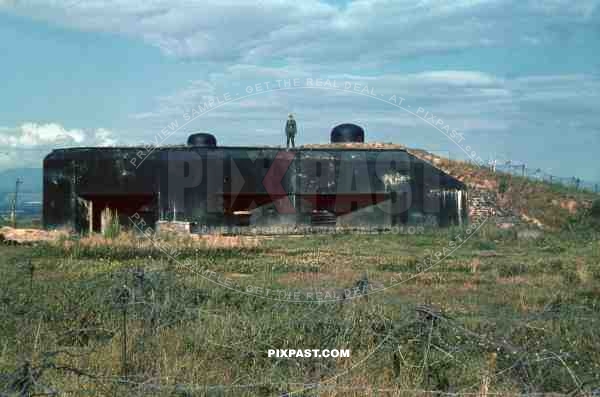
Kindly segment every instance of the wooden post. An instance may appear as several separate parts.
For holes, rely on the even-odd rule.
[[[106,232],[108,225],[110,221],[109,220],[110,213],[108,208],[105,208],[101,213],[101,233],[104,235]]]
[[[478,397],[488,397],[489,393],[490,384],[495,375],[496,366],[497,358],[497,352],[492,352],[487,354],[488,355],[485,369],[482,378],[478,394],[477,393]]]
[[[124,305],[122,314],[123,316],[122,331],[123,335],[122,346],[122,375],[125,381],[128,377],[127,347],[127,305]]]
[[[87,208],[88,212],[89,233],[89,235],[92,235],[93,233],[93,201],[89,199]]]

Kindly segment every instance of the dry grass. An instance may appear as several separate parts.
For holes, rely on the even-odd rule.
[[[202,235],[191,235],[187,236],[173,235],[148,236],[140,235],[130,232],[121,232],[117,239],[107,238],[98,234],[84,237],[78,240],[59,239],[55,239],[53,243],[67,250],[73,249],[76,246],[90,248],[103,248],[101,247],[140,249],[158,247],[162,246],[170,251],[174,250],[202,248],[217,249],[252,248],[260,246],[260,239],[249,236]]]
[[[120,232],[117,238],[106,237],[100,234],[95,234],[77,239],[69,238],[73,235],[70,230],[66,229],[49,230],[2,227],[0,233],[4,240],[22,244],[43,242],[69,250],[77,245],[90,248],[111,247],[138,249],[148,248],[168,242],[169,247],[180,248],[216,248],[220,249],[251,248],[258,247],[261,243],[261,237],[239,235],[235,236],[215,234],[205,235],[186,235],[164,234],[153,236],[140,235],[130,231]]]
[[[237,293],[215,286],[196,274],[180,270],[158,255],[143,255],[149,241],[127,233],[114,240],[98,236],[54,243],[62,249],[48,252],[26,247],[1,247],[0,302],[4,302],[5,321],[1,326],[0,373],[18,373],[21,355],[35,345],[40,352],[67,349],[82,356],[61,356],[58,362],[87,371],[102,379],[95,380],[50,370],[42,380],[60,390],[88,390],[90,395],[150,395],[163,396],[206,395],[281,396],[284,390],[302,389],[301,382],[323,382],[361,362],[329,389],[310,390],[300,396],[420,395],[414,390],[462,391],[489,396],[512,392],[527,390],[570,392],[574,387],[571,375],[559,361],[538,360],[540,351],[569,352],[564,361],[581,380],[593,376],[600,362],[596,312],[591,311],[597,305],[600,246],[546,235],[546,241],[496,239],[494,256],[481,257],[481,243],[490,239],[479,235],[441,264],[421,274],[415,265],[428,249],[443,244],[445,237],[438,234],[419,236],[318,236],[263,238],[236,236],[161,237],[168,247],[218,247],[226,249],[199,251],[197,262],[232,278],[239,291],[248,285],[287,291],[310,291],[321,285],[324,291],[350,288],[367,274],[369,285],[385,284],[399,272],[412,279],[367,298],[332,304],[284,303]],[[131,381],[161,385],[160,392],[120,384],[123,313],[105,298],[113,287],[125,284],[136,291],[139,303],[129,307],[127,341]],[[352,348],[352,360],[276,360],[265,357],[267,347]],[[495,355],[472,334],[484,335],[486,340],[506,339],[511,345],[523,350],[531,373],[544,375],[523,380],[518,371],[509,370],[517,359],[501,349]],[[111,340],[90,339],[87,346],[54,344],[66,330],[98,328],[113,330]],[[414,306],[427,305],[439,308],[445,319],[431,325],[415,315]],[[226,390],[174,392],[175,385],[225,385]],[[28,272],[15,265],[31,254],[36,268],[32,287]],[[241,390],[235,386],[263,382],[285,385]],[[68,253],[82,246],[97,247],[72,258]],[[144,269],[145,291],[139,285],[139,268]],[[551,312],[547,307],[560,294],[561,301]],[[120,257],[120,252],[135,251],[137,256]],[[378,351],[362,362],[389,335]],[[260,245],[259,250],[237,248]],[[103,250],[106,246],[123,250]]]

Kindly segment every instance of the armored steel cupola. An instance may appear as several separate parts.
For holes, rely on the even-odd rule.
[[[204,147],[217,147],[217,141],[215,136],[209,133],[196,133],[192,134],[188,137],[187,146]]]
[[[331,143],[364,143],[364,132],[363,128],[357,125],[349,123],[345,123],[336,126],[332,130],[330,139]]]

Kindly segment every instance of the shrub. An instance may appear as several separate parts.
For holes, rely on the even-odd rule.
[[[508,177],[506,176],[504,176],[499,180],[498,191],[501,194],[507,193],[509,184],[508,181]]]
[[[597,222],[600,222],[600,199],[595,199],[597,200],[594,200],[591,207],[589,211],[589,217],[593,220]]]
[[[118,213],[115,209],[114,213],[110,208],[106,208],[102,213],[102,217],[106,220],[107,225],[103,232],[104,237],[108,239],[115,239],[120,234],[121,228],[119,221]]]
[[[478,244],[478,249],[481,250],[487,251],[496,249],[496,243],[493,241],[479,241]]]
[[[528,272],[527,266],[523,263],[511,263],[498,267],[498,272],[499,276],[504,277],[512,277],[527,274]]]
[[[600,199],[596,199],[592,203],[591,207],[584,211],[579,211],[575,214],[569,217],[563,229],[574,234],[575,237],[588,240],[597,238],[597,235],[600,230]]]

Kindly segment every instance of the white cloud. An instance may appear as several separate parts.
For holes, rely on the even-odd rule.
[[[515,153],[536,163],[536,153],[562,144],[573,153],[587,153],[600,149],[600,124],[596,116],[600,110],[600,79],[592,75],[533,76],[517,78],[503,78],[478,71],[446,70],[407,74],[384,74],[365,77],[355,74],[328,75],[296,71],[289,73],[284,69],[236,65],[219,73],[217,78],[210,77],[202,84],[198,82],[156,98],[156,107],[134,121],[135,127],[145,133],[139,136],[140,142],[150,142],[154,136],[149,131],[162,129],[175,120],[183,121],[182,114],[203,103],[210,95],[221,96],[228,91],[234,99],[236,93],[245,94],[244,87],[269,81],[273,87],[276,80],[296,78],[303,82],[308,78],[337,79],[338,86],[347,81],[369,84],[384,100],[393,95],[405,98],[404,106],[415,113],[419,106],[465,134],[470,146],[485,158],[501,153]],[[447,137],[418,117],[382,101],[349,92],[309,89],[296,89],[267,92],[230,103],[202,115],[171,136],[168,143],[183,143],[190,132],[200,130],[213,132],[221,145],[270,145],[283,143],[283,124],[289,111],[296,115],[301,128],[298,143],[322,143],[328,141],[330,128],[340,122],[357,122],[366,128],[367,140],[403,143],[409,146],[450,150],[460,157],[460,152]],[[194,86],[209,88],[195,92]],[[565,122],[558,124],[553,122],[559,118]]]
[[[93,129],[67,129],[58,123],[42,123],[26,122],[16,127],[0,127],[0,169],[19,167],[41,167],[41,162],[44,156],[54,148],[80,146],[108,146],[117,144],[117,140],[111,131],[103,128]]]
[[[529,136],[528,148],[536,135],[542,146],[553,142],[544,135],[559,136],[563,133],[586,134],[588,141],[600,142],[594,131],[600,131],[596,115],[600,110],[600,81],[597,76],[571,75],[506,78],[475,70],[440,70],[440,65],[425,65],[420,73],[393,73],[363,76],[364,71],[390,70],[408,57],[431,53],[447,53],[457,49],[491,47],[524,48],[543,45],[572,36],[578,29],[600,27],[599,0],[356,0],[339,7],[316,0],[263,0],[256,2],[241,0],[0,0],[0,10],[47,21],[74,29],[115,33],[143,41],[174,57],[195,58],[215,66],[220,72],[157,96],[155,106],[130,116],[133,133],[127,135],[128,143],[151,142],[155,134],[186,111],[213,96],[244,91],[246,85],[286,78],[327,77],[370,84],[383,93],[402,96],[475,137],[480,136],[481,150],[510,145],[499,138],[499,133],[515,135],[510,142]],[[327,140],[328,128],[337,122],[354,121],[367,124],[369,138],[419,144],[436,141],[422,121],[375,100],[345,93],[313,90],[268,93],[224,106],[207,114],[179,131],[169,143],[185,142],[185,134],[194,129],[214,131],[222,144],[273,144],[273,136],[281,136],[282,121],[290,110],[297,114],[305,131],[300,139],[306,143]],[[51,144],[59,135],[71,145],[87,144],[90,132],[47,127],[45,133],[31,127],[28,133],[23,126],[17,137],[5,138],[5,129],[0,131],[0,145]],[[95,131],[98,142],[114,139]],[[484,59],[470,64],[489,66]],[[281,67],[255,66],[275,63]],[[558,128],[557,119],[565,121]]]
[[[455,71],[452,70],[448,71],[440,71],[424,72],[414,75],[414,78],[418,79],[419,81],[431,83],[446,83],[451,85],[466,86],[487,86],[499,84],[500,80],[488,74],[479,72],[467,71]]]
[[[77,146],[112,145],[116,143],[111,131],[102,128],[94,130],[74,129],[67,129],[61,125],[56,123],[50,123],[40,124],[32,122],[26,122],[15,128],[5,127],[0,127],[0,146],[15,148],[49,147],[61,145],[66,146]]]
[[[317,0],[264,0],[257,2],[242,0],[90,0],[69,2],[53,0],[22,0],[10,2],[0,2],[0,7],[14,13],[47,20],[82,30],[112,32],[137,38],[157,47],[167,54],[179,57],[197,57],[210,62],[258,62],[275,57],[306,64],[345,62],[382,62],[402,56],[475,47],[484,47],[515,43],[534,45],[548,39],[548,31],[571,30],[574,24],[592,24],[598,22],[598,0],[577,1],[467,0],[462,1],[436,0],[355,0],[340,8]]]
[[[277,81],[298,79],[304,85],[307,78],[335,81],[342,87],[343,82],[351,82],[366,85],[387,96],[395,94],[412,100],[414,105],[450,109],[454,109],[455,104],[462,104],[463,112],[473,102],[509,101],[512,94],[510,87],[503,80],[492,75],[476,71],[434,71],[411,74],[388,74],[364,77],[351,74],[315,74],[305,71],[276,68],[256,67],[248,65],[236,65],[218,73],[218,80],[211,75],[207,81],[195,81],[176,91],[156,98],[157,105],[155,109],[130,116],[136,120],[166,121],[178,117],[212,98],[222,96],[227,93],[234,97],[246,95],[245,89],[260,84],[264,90],[268,81],[271,88],[278,86]],[[347,92],[320,90],[301,89],[289,91],[270,92],[237,101],[205,115],[203,119],[221,119],[229,117],[233,120],[251,111],[262,111],[261,120],[270,117],[277,118],[276,114],[287,114],[289,108],[314,109],[316,119],[323,118],[323,113],[347,112],[354,104],[359,109],[372,110],[376,115],[385,106],[380,102],[358,97]],[[252,117],[259,116],[253,112]]]

